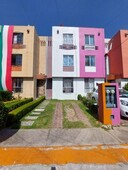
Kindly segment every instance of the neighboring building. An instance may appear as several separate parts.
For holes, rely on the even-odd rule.
[[[77,99],[78,94],[85,95],[89,92],[92,92],[93,88],[97,88],[97,83],[99,83],[104,82],[105,74],[105,61],[104,57],[105,53],[104,34],[104,29],[96,28],[88,28],[68,27],[53,27],[52,32],[52,98],[55,99]]]
[[[3,64],[9,68],[8,74],[13,79],[8,79],[11,88],[3,88],[3,90],[8,90],[13,91],[15,97],[31,97],[36,98],[42,95],[45,95],[45,91],[46,69],[46,46],[47,42],[46,41],[47,37],[38,37],[34,26],[3,26],[1,30],[1,34],[4,38],[2,42],[5,44],[3,49],[1,48],[4,52],[3,57],[3,61],[5,62],[1,62],[1,66]],[[7,38],[7,28],[11,28],[10,33],[11,31],[9,43],[6,45],[5,41]],[[3,85],[6,83],[3,83],[5,79],[3,75],[5,71],[4,66],[3,69],[0,65],[0,69],[2,69],[2,79],[1,84]],[[10,57],[8,61],[6,58],[6,57],[8,53]],[[9,47],[7,46],[10,42],[11,45]],[[7,60],[7,66],[5,63]]]
[[[111,82],[117,82],[119,83],[119,87],[124,87],[124,86],[128,81],[128,47],[128,30],[121,30],[115,34],[116,35],[112,37],[109,43],[109,50],[108,54],[109,58],[110,74],[109,73],[108,80]]]

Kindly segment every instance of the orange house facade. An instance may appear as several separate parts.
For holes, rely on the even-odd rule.
[[[12,46],[11,67],[12,87],[13,94],[14,92],[14,97],[18,98],[31,97],[36,98],[45,95],[45,91],[46,73],[46,55],[47,41],[47,37],[39,37],[37,34],[34,26],[14,26],[12,41]]]
[[[109,50],[108,54],[109,58],[109,73],[108,78],[107,76],[108,81],[113,82],[118,82],[120,88],[124,87],[124,86],[128,81],[128,30],[121,30],[114,35],[109,42],[109,47],[108,45]]]

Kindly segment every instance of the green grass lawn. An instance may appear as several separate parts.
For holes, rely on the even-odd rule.
[[[63,107],[63,128],[85,128],[86,127],[84,123],[82,121],[76,120],[74,121],[73,119],[72,121],[68,119],[67,113],[68,114],[65,110],[65,108],[71,109],[72,113],[74,111],[73,107],[71,103],[71,101],[64,101],[66,100],[62,101]],[[76,116],[74,112],[74,115],[71,117],[72,119]],[[76,102],[75,100],[74,102]],[[70,115],[70,112],[69,113]]]
[[[52,124],[53,116],[55,109],[57,101],[62,103],[63,117],[63,128],[86,128],[86,126],[82,121],[76,120],[75,121],[73,120],[68,119],[67,113],[65,108],[67,108],[73,112],[73,107],[71,103],[72,101],[70,100],[50,100],[49,104],[47,105],[45,109],[39,116],[35,121],[34,119],[34,124],[31,126],[22,126],[18,123],[21,123],[19,122],[11,127],[14,128],[18,128],[16,127],[27,129],[46,128],[52,128]],[[100,127],[101,125],[97,119],[96,118],[94,113],[94,115],[91,113],[90,112],[86,106],[84,106],[84,104],[79,101],[75,101],[75,99],[73,102],[77,102],[77,103],[81,109],[82,109],[84,113],[88,118],[90,122],[93,127]],[[24,121],[26,116],[27,116],[31,115],[31,112],[30,112],[21,119],[21,121]],[[73,119],[75,116],[75,112],[73,116],[72,115]],[[69,115],[70,117],[70,112]]]

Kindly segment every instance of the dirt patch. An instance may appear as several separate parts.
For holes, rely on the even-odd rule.
[[[78,121],[78,119],[75,112],[73,108],[72,108],[68,105],[67,104],[64,108],[64,109],[66,113],[66,117],[64,118],[68,119],[68,120],[73,122],[74,121]]]

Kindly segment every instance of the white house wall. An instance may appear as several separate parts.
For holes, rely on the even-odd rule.
[[[63,93],[63,78],[53,78],[53,89],[52,98],[55,99],[60,99],[62,100],[67,99],[71,100],[69,99],[73,99],[77,100],[78,93],[79,94],[80,94],[84,96],[85,96],[84,87],[84,79],[80,78],[74,78],[73,81],[73,86],[74,88],[73,93]]]
[[[79,70],[80,66],[79,63],[79,30],[78,28],[68,27],[53,27],[52,32],[53,41],[52,48],[52,77],[79,77]],[[74,45],[78,48],[74,49],[68,50],[58,48],[61,46],[59,45],[63,45],[63,35],[64,33],[71,34],[73,34],[73,45]],[[73,55],[74,57],[74,71],[63,71],[63,55]]]

